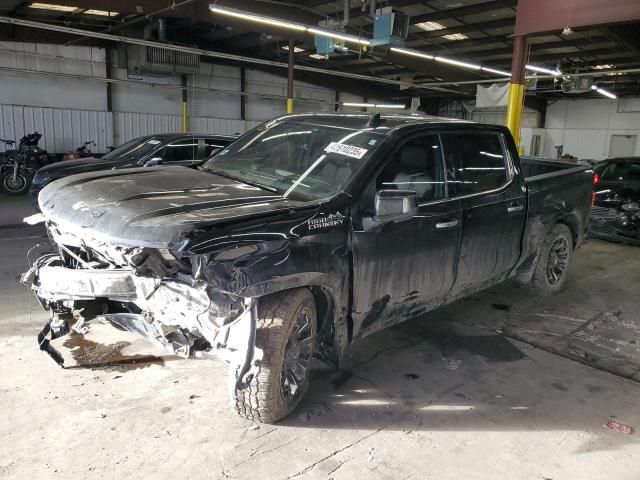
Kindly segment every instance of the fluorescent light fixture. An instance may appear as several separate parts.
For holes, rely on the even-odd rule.
[[[322,54],[314,53],[315,54],[310,54],[309,57],[312,58],[316,59],[321,60],[327,59],[327,56]]]
[[[532,65],[526,65],[526,69],[537,72],[542,73],[549,74],[555,76],[559,76],[563,73],[556,69],[552,70],[545,68]]]
[[[313,27],[306,27],[306,31],[313,34],[326,37],[331,38],[342,40],[347,42],[351,42],[358,43],[364,45],[370,45],[370,41],[366,39],[351,35],[343,34],[329,30],[321,29]]]
[[[347,102],[342,102],[342,106],[362,108],[377,108],[400,109],[406,109],[406,106],[403,104],[377,104],[369,103]]]
[[[444,29],[446,27],[441,24],[437,22],[427,21],[429,22],[424,22],[416,23],[415,26],[423,30],[428,31],[435,31]]]
[[[511,76],[511,73],[506,71],[498,70],[500,69],[495,69],[483,66],[482,68],[481,66],[481,70],[486,72],[493,73],[498,75]]]
[[[55,11],[64,12],[73,12],[79,8],[75,6],[69,6],[57,4],[41,3],[30,3],[29,8]]]
[[[294,53],[300,53],[305,51],[304,49],[296,46],[294,46]],[[286,45],[281,48],[284,50],[289,51],[289,47],[290,46]]]
[[[462,40],[468,39],[469,37],[463,34],[457,33],[454,34],[444,35],[442,38],[453,41]]]
[[[360,107],[364,108],[369,107],[373,107],[376,105],[374,104],[363,103],[351,102],[344,102],[343,101],[342,106],[355,107]]]
[[[475,70],[480,70],[482,67],[479,65],[472,64],[455,60],[443,57],[435,57],[435,60],[439,62],[445,63]]]
[[[82,14],[101,16],[109,17],[113,17],[118,16],[119,12],[101,10],[91,9],[82,12]]]
[[[616,95],[608,91],[598,87],[596,85],[592,85],[590,89],[594,90],[602,95],[612,99],[616,99],[617,97]]]
[[[279,20],[269,17],[265,17],[257,15],[244,13],[239,11],[226,8],[222,8],[212,5],[208,8],[214,13],[230,16],[236,18],[247,20],[255,22],[299,31],[304,31],[308,28],[302,25]]]
[[[427,54],[423,53],[419,51],[403,48],[391,47],[390,50],[394,52],[426,59],[430,60],[434,60],[434,56]]]

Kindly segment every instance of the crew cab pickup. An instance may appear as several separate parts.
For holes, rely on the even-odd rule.
[[[64,360],[50,341],[73,330],[82,335],[95,319],[135,332],[177,355],[213,357],[228,361],[231,399],[239,414],[263,422],[276,422],[291,412],[307,389],[312,355],[338,363],[351,342],[513,277],[539,294],[551,294],[562,288],[573,252],[583,240],[592,194],[592,171],[585,167],[535,160],[521,163],[510,132],[504,127],[431,117],[348,114],[302,114],[279,117],[248,132],[198,169],[164,167],[83,173],[58,180],[45,187],[39,195],[42,218],[59,252],[42,256],[23,277],[51,316],[38,338],[40,347],[60,363]]]

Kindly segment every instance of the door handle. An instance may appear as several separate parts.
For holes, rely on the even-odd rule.
[[[452,228],[458,225],[458,221],[459,220],[455,219],[453,220],[436,223],[436,225],[435,225],[437,229],[443,229]]]
[[[524,209],[524,205],[518,202],[513,202],[507,209],[508,213],[513,213],[522,211]]]

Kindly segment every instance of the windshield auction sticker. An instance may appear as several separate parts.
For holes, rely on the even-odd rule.
[[[369,150],[350,145],[333,142],[331,142],[324,150],[329,153],[334,153],[358,159],[361,159]]]

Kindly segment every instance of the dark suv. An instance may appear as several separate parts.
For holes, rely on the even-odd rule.
[[[76,174],[96,171],[162,165],[179,165],[191,167],[199,166],[237,138],[237,136],[232,136],[182,133],[169,133],[152,135],[136,138],[124,144],[100,158],[91,157],[74,160],[63,161],[43,167],[38,171],[33,179],[30,191],[34,207],[38,209],[38,194],[48,184],[54,180]]]
[[[629,157],[608,159],[600,163],[595,167],[594,183],[594,197],[589,228],[590,237],[631,244],[640,245],[640,157]]]

